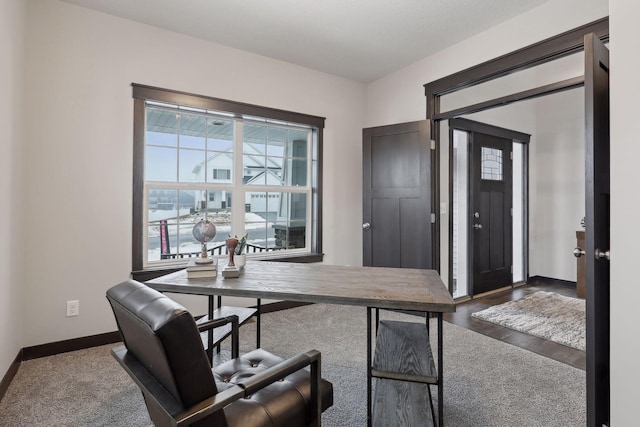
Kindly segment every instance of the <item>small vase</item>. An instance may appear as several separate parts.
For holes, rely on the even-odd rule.
[[[241,255],[236,254],[234,257],[235,265],[239,268],[244,268],[244,267],[246,263],[246,254],[239,254]]]

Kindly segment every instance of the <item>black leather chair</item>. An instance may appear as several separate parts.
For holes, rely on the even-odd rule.
[[[189,312],[177,302],[139,282],[129,280],[112,287],[107,294],[125,345],[112,350],[112,354],[140,387],[152,421],[156,426],[224,426],[228,427],[271,426],[321,426],[321,412],[333,405],[333,385],[321,378],[321,355],[316,349],[285,360],[262,349],[257,349],[243,355],[238,356],[238,316],[213,320],[198,326]],[[233,325],[232,342],[232,359],[211,369],[199,332],[230,323]],[[310,372],[302,369],[310,365]]]

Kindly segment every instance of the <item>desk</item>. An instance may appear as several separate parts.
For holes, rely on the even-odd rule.
[[[436,313],[438,326],[438,369],[439,425],[442,426],[443,410],[443,391],[442,312],[455,312],[454,301],[437,273],[433,270],[340,266],[276,262],[248,261],[240,278],[223,279],[220,274],[215,278],[188,279],[184,269],[146,282],[147,285],[159,291],[164,292],[213,296],[229,296],[302,302],[348,305],[367,307],[367,334],[368,400],[367,404],[369,423],[371,412],[371,335],[372,331],[371,308],[405,310]]]

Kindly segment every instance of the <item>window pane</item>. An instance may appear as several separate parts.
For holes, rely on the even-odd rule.
[[[179,164],[179,182],[205,182],[205,152],[197,150],[179,150],[180,159]]]
[[[268,138],[266,144],[266,154],[269,156],[275,156],[284,157],[284,149],[287,139],[287,130],[282,128],[268,128]]]
[[[307,182],[307,161],[300,159],[290,159],[285,162],[284,175],[284,181],[285,185],[290,186],[306,186]]]
[[[278,200],[278,210],[277,221],[274,226],[275,242],[276,247],[289,249],[296,248],[304,248],[306,245],[306,194],[296,193],[280,193]]]
[[[205,149],[206,133],[205,125],[206,121],[204,117],[182,113],[180,119],[180,134],[179,143],[181,148],[188,148]]]
[[[177,216],[177,210],[178,206],[177,201],[177,190],[163,189],[150,189],[148,193],[148,219],[149,223],[157,221],[161,219],[174,218]]]
[[[233,154],[230,152],[220,153],[222,152],[209,152],[207,160],[207,171],[208,169],[207,181],[217,183],[224,182],[231,183],[233,175]]]
[[[243,125],[243,133],[244,137],[243,146],[244,157],[243,158],[243,183],[250,185],[266,185],[266,180],[265,154],[266,150],[265,145],[266,131],[266,127],[262,125],[246,124]]]
[[[234,131],[233,122],[234,121],[214,118],[216,119],[207,119],[207,149],[213,151],[232,151],[233,145],[233,141]]]
[[[289,212],[288,219],[292,221],[297,220],[305,220],[306,218],[307,195],[302,193],[291,193],[291,199]]]
[[[147,108],[146,135],[146,144],[151,145],[159,145],[175,147],[177,146],[177,126],[179,114],[173,112],[151,108]]]
[[[146,149],[145,165],[146,181],[162,181],[175,182],[177,179],[177,150],[171,148],[151,147],[147,146]]]
[[[502,181],[502,150],[488,147],[481,147],[481,178],[487,180],[491,180]]]
[[[147,213],[148,229],[147,237],[148,257],[149,260],[160,260],[163,255],[171,253],[171,243],[175,245],[176,229],[178,213],[178,194],[177,190],[163,189],[150,189],[148,192],[148,209]]]
[[[266,157],[266,185],[283,185],[283,158],[279,157]]]
[[[210,192],[202,190],[149,190],[148,235],[147,239],[148,251],[148,261],[194,256],[201,252],[201,243],[195,240],[193,236],[193,227],[200,220],[206,218],[216,224],[216,234],[213,240],[207,243],[208,250],[217,254],[223,254],[224,242],[231,231],[231,193],[227,191],[220,191]]]
[[[264,156],[258,155],[245,155],[243,158],[243,182],[248,185],[266,185],[266,171],[264,163]]]
[[[245,195],[245,231],[248,235],[248,243],[258,248],[264,250],[267,246],[269,239],[273,240],[273,236],[272,221],[275,216],[275,212],[269,213],[267,205],[268,197],[268,192],[247,192]]]
[[[307,143],[309,131],[305,131],[289,130],[289,141],[287,155],[289,157],[294,157],[306,159],[307,155]]]
[[[266,127],[263,125],[247,124],[246,122],[243,126],[243,150],[245,154],[265,154]]]

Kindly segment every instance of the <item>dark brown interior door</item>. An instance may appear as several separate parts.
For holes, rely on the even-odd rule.
[[[594,34],[585,35],[585,93],[586,147],[585,151],[586,193],[586,227],[585,231],[586,245],[586,362],[587,388],[587,426],[592,427],[609,425],[610,395],[609,322],[610,284],[609,261],[610,223],[609,209],[610,189],[609,183],[610,169],[609,140],[609,57],[608,50]]]
[[[432,268],[430,161],[430,130],[428,120],[408,123],[363,129],[363,265],[381,267]]]
[[[508,139],[471,131],[470,137],[473,156],[471,164],[471,210],[469,235],[472,241],[472,249],[473,281],[471,285],[472,296],[512,284],[512,219],[511,215],[512,201],[512,167],[511,154],[513,142]]]

